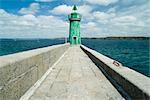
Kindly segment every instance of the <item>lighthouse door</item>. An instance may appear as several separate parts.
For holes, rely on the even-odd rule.
[[[73,38],[74,44],[77,44],[77,37],[75,35]]]

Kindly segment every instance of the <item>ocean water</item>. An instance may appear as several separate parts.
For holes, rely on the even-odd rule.
[[[117,39],[113,40],[95,39],[82,39],[82,43],[90,48],[95,50],[107,56],[120,62],[125,66],[135,70],[145,75],[150,77],[150,50],[150,45],[149,40],[125,40],[127,39],[121,40]]]
[[[24,51],[31,50],[37,48],[46,47],[51,45],[64,43],[64,39],[0,39],[0,56],[5,55],[6,55],[19,52]]]
[[[145,75],[150,77],[150,61],[149,57],[150,55],[149,51],[150,43],[149,45],[149,40],[123,40],[115,39],[117,40],[97,39],[82,39],[82,44],[86,45],[86,46],[99,52],[122,63],[125,66],[135,70]],[[0,56],[14,53],[24,51],[33,49],[38,48],[44,47],[56,44],[64,43],[64,39],[0,39]]]

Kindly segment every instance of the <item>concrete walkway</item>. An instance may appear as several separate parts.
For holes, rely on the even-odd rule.
[[[34,93],[30,98],[29,100],[122,100],[124,99],[102,73],[97,67],[80,48],[79,46],[73,46],[71,47],[70,47],[66,54],[64,56],[57,64],[46,78],[42,84],[40,86]]]

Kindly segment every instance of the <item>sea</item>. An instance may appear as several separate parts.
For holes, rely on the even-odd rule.
[[[84,38],[86,39],[82,39],[82,44],[101,53],[102,54],[107,56],[120,62],[125,66],[130,68],[141,73],[146,76],[150,77],[150,41],[148,40],[129,39],[96,39]],[[65,39],[61,38],[62,39],[0,39],[0,56],[4,56],[6,55],[24,51],[50,46],[52,45],[65,43]]]

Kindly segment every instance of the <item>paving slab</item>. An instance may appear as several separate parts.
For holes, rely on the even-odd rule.
[[[107,79],[94,63],[91,60],[82,50],[79,46],[71,46],[66,53],[53,69],[43,82],[39,87],[29,99],[30,100],[125,100],[115,88]]]

